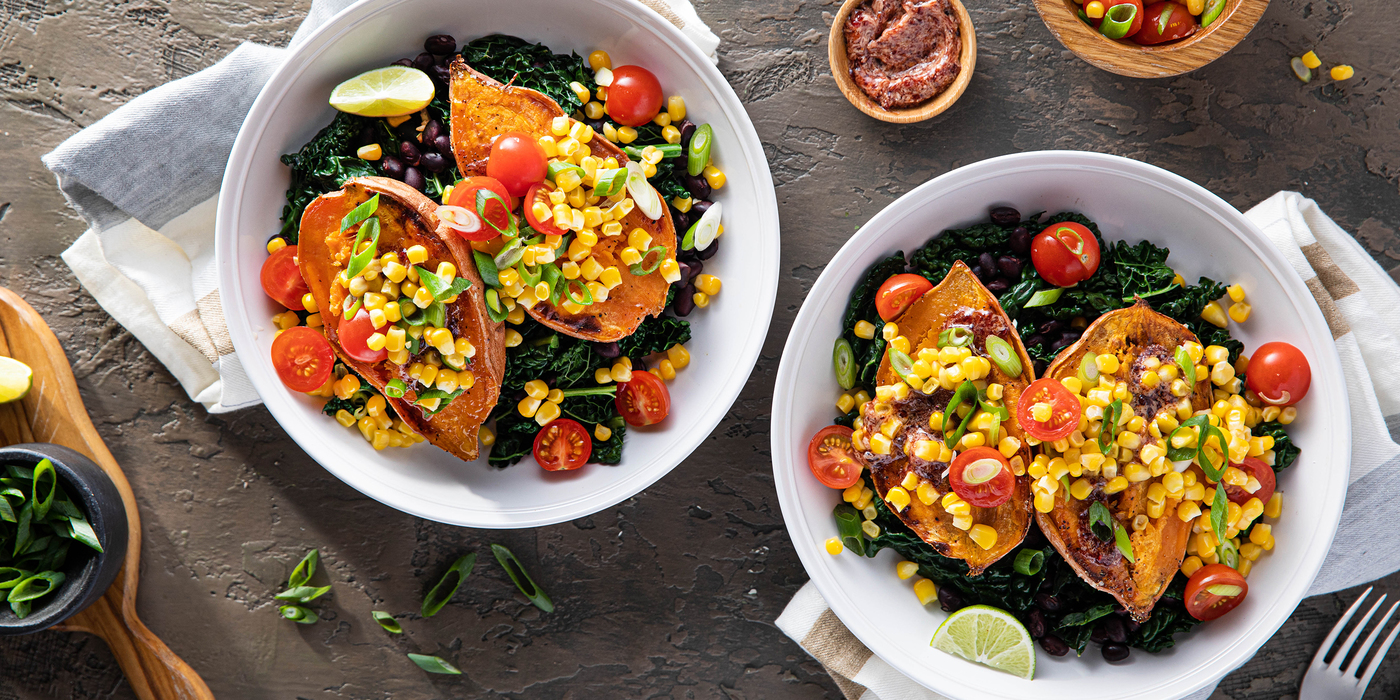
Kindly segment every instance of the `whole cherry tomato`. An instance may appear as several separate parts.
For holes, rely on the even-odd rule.
[[[546,471],[562,471],[575,470],[586,464],[591,456],[592,440],[586,428],[576,421],[565,418],[559,418],[549,423],[538,432],[533,444],[533,456],[537,463]]]
[[[1017,408],[1018,423],[1027,434],[1043,442],[1051,442],[1068,437],[1078,426],[1082,410],[1077,397],[1059,382],[1048,377],[1034,381],[1021,396]],[[1036,404],[1046,404],[1049,409],[1049,416],[1043,422],[1035,419],[1035,408]]]
[[[641,126],[651,121],[660,112],[664,98],[661,86],[655,75],[646,69],[636,65],[626,65],[612,69],[613,77],[612,83],[607,87],[606,112],[614,121],[625,126]]]
[[[301,274],[296,257],[298,248],[296,245],[289,245],[273,253],[265,260],[260,272],[261,284],[266,294],[288,309],[295,310],[305,310],[302,297],[310,291]]]
[[[1135,34],[1130,35],[1133,41],[1142,45],[1153,45],[1187,37],[1195,33],[1198,27],[1197,21],[1184,4],[1168,1],[1153,4],[1146,7],[1143,16],[1142,28]]]
[[[663,381],[648,371],[634,371],[632,375],[632,379],[619,385],[615,401],[616,408],[630,426],[644,426],[658,423],[668,416],[670,408],[670,399],[669,392]]]
[[[480,213],[485,212],[482,225],[476,232],[459,234],[468,240],[480,241],[495,238],[509,225],[509,209],[513,209],[516,204],[503,184],[494,178],[483,176],[475,176],[459,181],[453,188],[448,200],[448,204],[465,208],[472,212]],[[484,190],[493,193],[501,199],[489,198],[479,210],[477,203],[478,197],[477,193]]]
[[[1190,578],[1185,591],[1185,602],[1187,610],[1192,616],[1201,621],[1209,621],[1219,618],[1240,604],[1247,595],[1248,585],[1244,577],[1236,570],[1224,564],[1217,563],[1204,566],[1197,570]]]
[[[844,426],[834,425],[823,428],[817,432],[809,443],[808,454],[808,464],[818,481],[830,488],[843,490],[855,484],[860,477],[862,466],[854,457],[855,452],[851,444],[852,429]]]
[[[328,340],[319,332],[304,326],[297,326],[288,329],[277,335],[272,344],[271,355],[277,375],[290,390],[301,392],[312,392],[323,386],[330,377],[335,361],[334,351]]]
[[[915,301],[935,286],[930,281],[921,275],[905,273],[892,276],[883,283],[877,292],[876,299],[876,307],[881,318],[886,321],[892,320],[898,316]]]
[[[487,175],[501,182],[510,196],[517,197],[524,196],[530,187],[544,181],[547,174],[547,157],[541,145],[528,134],[518,131],[508,131],[497,137],[492,144],[486,168]]]
[[[955,458],[949,468],[948,481],[953,491],[966,502],[973,506],[987,508],[995,508],[1010,499],[1015,487],[1015,479],[1007,459],[997,450],[991,447],[981,446],[963,451]]]
[[[1274,470],[1258,457],[1246,457],[1242,463],[1236,463],[1231,465],[1244,471],[1249,475],[1254,477],[1260,484],[1260,488],[1254,493],[1250,493],[1241,487],[1225,484],[1226,494],[1229,500],[1243,506],[1252,498],[1259,498],[1261,502],[1267,504],[1276,489],[1276,476]]]
[[[345,353],[354,359],[362,362],[371,363],[382,361],[387,357],[387,352],[383,349],[373,350],[368,347],[367,340],[372,334],[378,332],[374,327],[368,312],[361,308],[351,320],[341,322],[337,328],[338,335],[341,346]]]
[[[1060,287],[1067,287],[1089,278],[1096,272],[1100,263],[1100,248],[1096,237],[1086,226],[1073,222],[1061,222],[1049,226],[1032,240],[1032,260],[1036,270],[1047,282]]]
[[[1266,403],[1279,407],[1295,404],[1306,395],[1310,386],[1310,365],[1301,351],[1293,345],[1283,342],[1270,342],[1259,347],[1249,360],[1246,372],[1246,385]]]

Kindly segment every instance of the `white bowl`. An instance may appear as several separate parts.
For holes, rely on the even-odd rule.
[[[776,485],[784,520],[805,568],[839,619],[874,653],[922,685],[955,699],[1159,700],[1179,697],[1210,684],[1249,659],[1291,614],[1315,576],[1332,541],[1345,497],[1350,450],[1350,420],[1343,376],[1327,324],[1307,288],[1259,230],[1227,203],[1199,186],[1159,168],[1120,157],[1082,152],[1048,151],[998,157],[956,169],[913,190],[877,214],[838,253],[815,283],[794,323],[778,372],[772,415],[772,447]],[[1010,205],[1024,212],[1078,210],[1098,223],[1106,239],[1147,240],[1172,248],[1169,262],[1189,280],[1202,276],[1244,284],[1254,311],[1247,324],[1230,326],[1249,352],[1270,339],[1290,342],[1307,354],[1313,374],[1312,391],[1298,406],[1300,416],[1289,432],[1302,451],[1298,462],[1280,475],[1278,488],[1286,494],[1283,520],[1273,525],[1278,546],[1259,560],[1250,573],[1248,598],[1233,613],[1177,638],[1177,646],[1155,656],[1136,649],[1125,664],[1107,664],[1094,646],[1082,657],[1055,657],[1039,652],[1035,681],[1027,681],[935,651],[928,645],[937,626],[947,616],[935,605],[920,607],[910,583],[894,576],[895,552],[883,551],[874,559],[826,555],[821,543],[837,534],[831,513],[840,495],[816,482],[805,461],[808,439],[837,414],[831,354],[850,291],[872,263],[898,250],[911,253],[937,232],[985,221],[989,206]]]
[[[533,527],[581,518],[631,497],[667,473],[702,443],[732,405],[751,372],[766,334],[776,294],[779,259],[778,212],[762,144],[738,98],[711,62],[671,24],[639,3],[628,0],[367,0],[344,10],[296,48],[256,100],[232,150],[219,202],[216,234],[221,293],[232,340],[247,373],[272,414],[307,453],[348,485],[398,510],[444,523],[485,528]],[[421,53],[424,38],[435,33],[453,34],[460,44],[488,33],[504,33],[543,43],[560,53],[606,49],[616,64],[641,64],[656,74],[668,93],[684,95],[691,119],[714,126],[717,164],[726,172],[729,184],[715,195],[724,204],[727,224],[721,252],[706,262],[706,270],[723,278],[725,288],[709,307],[692,313],[691,364],[670,383],[673,405],[670,417],[657,427],[628,430],[622,465],[589,465],[576,472],[547,474],[529,459],[502,471],[484,462],[465,463],[429,445],[375,452],[357,433],[320,414],[321,401],[286,390],[276,376],[269,355],[274,329],[269,317],[280,310],[261,290],[259,275],[267,238],[276,232],[289,176],[278,156],[298,149],[334,117],[326,99],[337,83],[369,69]]]

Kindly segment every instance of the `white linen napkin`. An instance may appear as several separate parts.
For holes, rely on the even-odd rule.
[[[1308,595],[1324,594],[1370,581],[1400,569],[1400,542],[1377,534],[1391,531],[1400,511],[1400,450],[1387,423],[1400,425],[1400,367],[1394,362],[1400,339],[1400,288],[1355,240],[1322,212],[1314,202],[1297,193],[1283,191],[1256,206],[1246,214],[1280,250],[1312,292],[1331,329],[1346,379],[1350,404],[1353,451],[1348,495],[1335,541]],[[848,700],[947,700],[908,678],[871,653],[837,618],[813,584],[804,584],[775,622],[778,627],[824,665]],[[1213,692],[1214,685],[1187,696],[1187,700],[1203,700]]]
[[[214,256],[214,227],[217,198],[227,159],[245,116],[263,86],[290,51],[245,42],[214,66],[143,94],[69,139],[43,158],[70,204],[91,226],[62,256],[82,285],[110,315],[137,338],[169,369],[190,397],[215,414],[261,403],[233,349],[223,314]],[[699,18],[689,0],[637,0],[672,23],[713,61],[719,40]],[[289,46],[295,47],[317,28],[354,3],[350,0],[315,0]]]

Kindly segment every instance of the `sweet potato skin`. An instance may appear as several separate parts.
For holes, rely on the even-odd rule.
[[[655,221],[648,218],[636,208],[622,220],[622,235],[601,237],[592,254],[603,267],[617,266],[623,282],[609,292],[607,301],[594,303],[578,314],[571,314],[547,302],[537,303],[528,311],[536,320],[567,335],[597,342],[612,342],[631,335],[645,318],[663,312],[669,285],[657,271],[647,275],[635,275],[617,257],[627,245],[626,235],[638,227],[648,232],[655,246],[666,246],[666,256],[673,258],[677,255],[677,234],[667,212]],[[483,175],[492,140],[505,131],[520,130],[537,138],[549,133],[550,120],[565,113],[552,99],[536,91],[513,86],[506,86],[474,70],[458,57],[450,64],[451,134],[455,159],[464,176]],[[628,162],[627,154],[598,134],[586,144],[598,158],[615,158],[620,165]],[[644,262],[654,263],[655,253]]]
[[[1028,466],[1032,453],[1015,418],[1018,399],[1034,378],[1032,364],[1012,324],[996,300],[963,262],[957,262],[942,282],[922,296],[894,321],[916,355],[918,347],[937,347],[937,336],[946,328],[960,326],[973,329],[975,340],[971,346],[976,354],[985,356],[985,340],[994,334],[1011,344],[1021,361],[1023,372],[1015,377],[1006,376],[994,362],[987,381],[1005,386],[1005,404],[1014,418],[1002,424],[1003,433],[1022,440],[1017,455]],[[970,539],[965,531],[953,526],[953,517],[937,502],[927,506],[915,497],[899,518],[942,555],[964,560],[974,577],[1018,546],[1027,534],[1031,520],[1030,478],[1017,476],[1015,489],[1009,501],[995,508],[972,508],[973,523],[991,525],[997,532],[997,542],[987,551]],[[879,456],[866,450],[857,455],[869,468],[874,488],[883,497],[911,471],[943,493],[949,492],[944,462],[927,462],[905,452],[904,446],[920,439],[942,440],[942,433],[928,424],[930,413],[944,410],[954,393],[940,388],[930,395],[911,390],[909,398],[886,404],[871,400],[862,411],[859,426],[868,433],[876,432],[884,421],[894,415],[903,421],[889,456]],[[887,352],[877,373],[877,384],[888,385],[901,381],[892,368]]]
[[[1087,501],[1069,500],[1063,489],[1056,492],[1054,508],[1048,513],[1037,513],[1038,527],[1086,583],[1113,596],[1140,622],[1145,621],[1181,565],[1192,526],[1175,516],[1180,500],[1167,497],[1163,517],[1151,521],[1143,532],[1129,532],[1136,563],[1129,564],[1112,541],[1101,540],[1089,530],[1088,509],[1094,500],[1103,500],[1120,523],[1131,523],[1136,515],[1146,513],[1148,481],[1133,484],[1117,495],[1105,495],[1098,486]],[[1147,303],[1140,300],[1133,306],[1104,314],[1089,327],[1078,342],[1062,351],[1047,369],[1046,376],[1057,380],[1076,375],[1083,357],[1089,352],[1118,354],[1121,363],[1130,368],[1144,354],[1159,357],[1188,341],[1199,342],[1195,335],[1174,320],[1152,310]],[[1145,390],[1134,380],[1129,384],[1135,413],[1149,420],[1155,416],[1163,397],[1157,392]],[[1202,378],[1190,399],[1195,410],[1210,406],[1210,380]],[[1139,435],[1145,440],[1151,439],[1145,428]]]
[[[322,330],[341,359],[381,392],[388,381],[398,378],[411,388],[402,399],[386,398],[397,414],[430,442],[464,460],[475,460],[479,453],[477,432],[498,400],[505,362],[503,324],[491,321],[484,306],[483,285],[466,244],[451,229],[437,219],[433,202],[404,183],[386,178],[357,178],[347,183],[341,190],[323,195],[310,203],[301,220],[298,250],[298,265],[320,309],[324,310]],[[377,215],[382,223],[378,255],[422,244],[429,252],[429,264],[447,260],[457,265],[458,275],[471,280],[471,287],[447,307],[447,326],[456,337],[465,337],[478,349],[475,357],[468,361],[468,368],[475,376],[475,384],[437,414],[427,415],[412,403],[418,398],[406,368],[389,362],[363,363],[344,353],[337,335],[342,316],[330,310],[340,309],[348,292],[338,278],[348,263],[358,227],[341,234],[340,223],[345,215],[375,194],[381,195]]]

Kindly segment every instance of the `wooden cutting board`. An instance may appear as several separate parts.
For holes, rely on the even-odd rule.
[[[139,621],[135,606],[139,574],[141,528],[138,508],[130,485],[89,419],[64,352],[53,332],[33,308],[11,291],[0,286],[0,353],[26,363],[34,372],[34,386],[23,400],[0,405],[0,445],[34,442],[56,443],[83,453],[103,468],[122,495],[128,520],[129,540],[124,565],[105,595],[52,630],[90,632],[107,642],[135,693],[142,700],[213,700],[213,695],[200,676]]]

